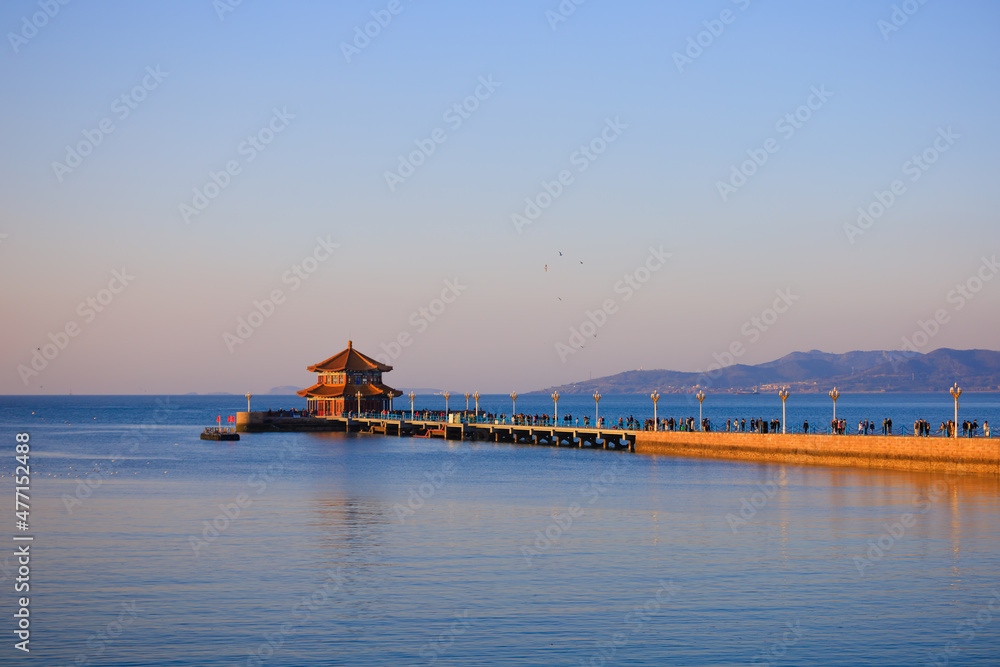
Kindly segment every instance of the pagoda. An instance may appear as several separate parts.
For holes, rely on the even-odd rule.
[[[360,413],[375,413],[389,410],[391,398],[401,396],[402,392],[382,384],[382,373],[391,371],[392,367],[379,362],[353,348],[353,343],[349,340],[347,349],[321,362],[308,367],[309,371],[319,373],[317,383],[296,393],[300,396],[307,398],[307,411],[316,416],[342,416],[348,413],[357,412],[360,392]]]

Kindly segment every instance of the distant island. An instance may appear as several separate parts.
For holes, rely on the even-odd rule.
[[[843,392],[905,392],[944,391],[956,382],[966,391],[1000,391],[1000,352],[988,350],[956,350],[941,348],[929,353],[894,351],[855,351],[842,354],[825,353],[817,350],[792,353],[773,361],[756,365],[735,364],[710,372],[685,372],[665,370],[637,370],[548,388],[529,393],[591,394],[596,391],[609,394],[645,394],[657,390],[661,393],[686,393],[702,389],[726,393],[743,393],[757,391],[775,391],[784,386],[801,393],[826,392],[835,386]]]
[[[269,395],[295,395],[302,387],[288,385],[271,388],[266,394]]]

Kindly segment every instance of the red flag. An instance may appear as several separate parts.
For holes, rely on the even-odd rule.
[[[217,419],[217,423],[221,423],[221,416],[218,416]]]

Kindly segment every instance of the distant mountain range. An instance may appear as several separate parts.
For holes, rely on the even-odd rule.
[[[638,370],[549,388],[531,393],[591,394],[596,391],[609,394],[643,394],[657,390],[661,393],[685,393],[704,389],[719,392],[738,393],[775,390],[784,385],[798,392],[827,392],[835,386],[843,392],[892,392],[945,391],[956,382],[965,391],[1000,391],[1000,352],[988,350],[955,350],[943,348],[926,354],[897,351],[857,351],[840,354],[825,353],[817,350],[791,353],[777,360],[756,365],[734,364],[710,373],[683,372],[664,370]]]

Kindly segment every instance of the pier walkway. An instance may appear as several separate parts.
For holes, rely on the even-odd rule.
[[[636,434],[640,432],[607,427],[590,428],[567,425],[512,423],[508,420],[495,420],[491,423],[476,421],[468,423],[429,419],[378,416],[316,417],[287,412],[238,412],[236,432],[247,433],[264,432],[317,431],[361,432],[403,437],[431,437],[449,440],[473,440],[555,446],[584,447],[635,451]]]
[[[646,454],[702,458],[717,458],[768,463],[934,471],[938,472],[983,473],[1000,477],[1000,438],[945,438],[901,436],[705,432],[653,431],[607,427],[593,428],[548,422],[528,423],[532,419],[469,419],[465,422],[434,419],[432,414],[407,418],[399,413],[337,417],[317,417],[298,412],[238,412],[236,431],[242,433],[328,431],[376,433],[391,436],[471,440],[565,447],[611,449]]]

